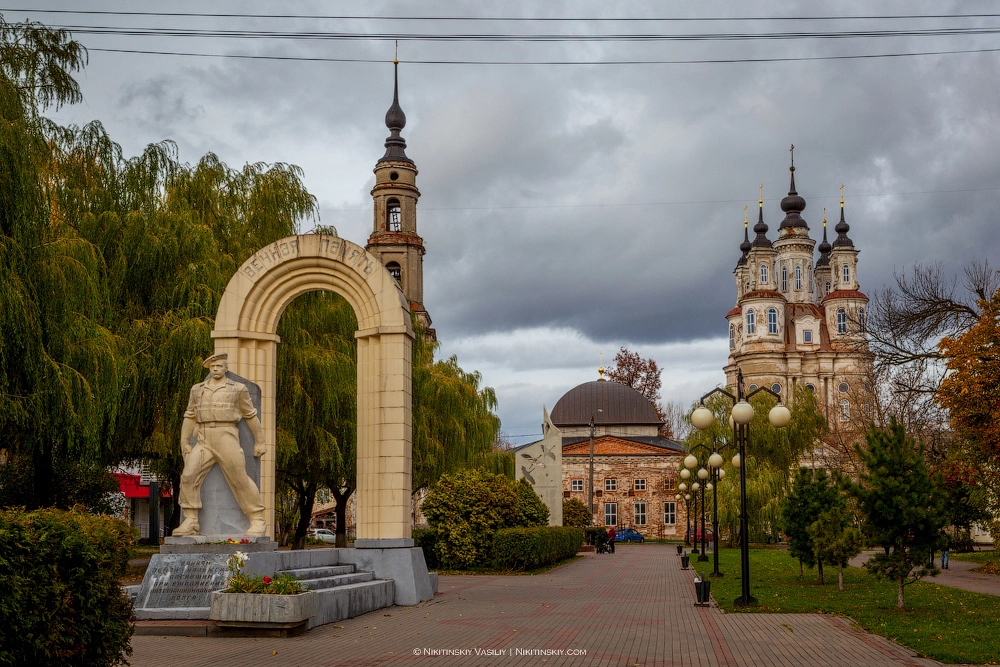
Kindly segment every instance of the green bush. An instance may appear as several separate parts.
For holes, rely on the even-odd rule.
[[[496,532],[493,541],[493,553],[496,566],[501,569],[520,570],[529,570],[560,561],[577,553],[583,541],[583,530],[575,527],[545,527],[536,527],[502,529]]]
[[[599,548],[608,543],[608,535],[606,527],[596,526],[589,526],[584,529],[586,542],[588,545],[592,545]]]
[[[76,665],[99,666],[126,664],[125,656],[131,655],[132,606],[118,582],[125,572],[133,536],[129,526],[119,519],[55,510],[39,510],[34,512],[0,511],[0,665]]]
[[[427,567],[430,570],[438,567],[438,563],[435,548],[437,533],[431,529],[413,529],[412,534],[412,538],[414,541],[414,545],[422,549]]]
[[[441,477],[428,493],[420,507],[434,534],[434,549],[439,566],[451,569],[466,569],[471,567],[488,565],[492,559],[493,537],[496,531],[501,529],[546,524],[548,516],[547,509],[530,486],[481,469],[467,469]]]
[[[592,522],[592,517],[585,503],[575,498],[563,499],[563,526],[586,528],[591,526]]]

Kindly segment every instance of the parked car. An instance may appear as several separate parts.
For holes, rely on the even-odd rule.
[[[686,540],[689,542],[696,541],[700,544],[702,537],[702,531],[700,528],[696,530],[692,528],[688,530],[687,536]],[[705,532],[705,543],[712,542],[714,538],[714,534],[712,530],[706,527]]]
[[[616,529],[616,533],[615,542],[629,542],[642,543],[644,539],[643,535],[634,528],[623,528],[621,529]]]
[[[313,529],[308,532],[309,537],[320,540],[327,543],[335,544],[336,540],[336,536],[335,533],[328,529]]]

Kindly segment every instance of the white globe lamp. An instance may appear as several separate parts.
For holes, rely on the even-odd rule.
[[[783,428],[789,424],[791,417],[790,411],[786,406],[779,404],[770,410],[768,417],[771,425],[777,428]]]
[[[745,425],[751,422],[754,416],[754,408],[745,400],[741,400],[732,408],[732,419],[738,424]]]
[[[695,409],[691,415],[691,421],[694,426],[700,430],[704,430],[710,428],[715,421],[715,417],[711,410],[702,405]]]

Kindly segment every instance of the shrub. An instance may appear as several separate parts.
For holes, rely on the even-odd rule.
[[[586,528],[591,526],[592,522],[592,517],[585,503],[575,498],[563,499],[563,526]]]
[[[583,541],[583,530],[575,527],[545,527],[538,527],[502,529],[496,532],[493,541],[493,551],[495,563],[498,568],[514,570],[529,570],[560,561],[576,554]]]
[[[596,526],[587,526],[584,530],[587,545],[588,544],[599,548],[608,543],[608,530],[606,527]]]
[[[433,541],[437,563],[442,567],[460,569],[489,564],[492,559],[494,533],[500,529],[545,524],[548,519],[548,510],[528,483],[513,482],[506,477],[480,469],[467,469],[441,477],[424,499],[421,509],[435,535]]]
[[[125,572],[133,539],[131,528],[119,519],[55,510],[40,510],[32,512],[0,511],[0,664],[35,665],[53,664],[98,666],[126,664],[125,656],[131,655],[132,606],[118,582]]]
[[[414,545],[422,549],[424,556],[426,565],[429,570],[438,567],[438,563],[435,548],[437,533],[431,529],[413,529],[412,534]]]

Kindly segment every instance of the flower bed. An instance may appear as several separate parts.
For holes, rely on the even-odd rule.
[[[227,589],[212,592],[210,618],[223,626],[270,628],[290,628],[303,624],[316,613],[316,597],[314,592],[305,589],[299,581],[287,574],[274,577],[248,575],[242,571],[248,558],[241,552],[235,552],[227,562],[231,575]]]

